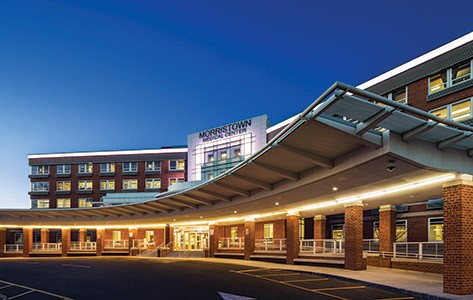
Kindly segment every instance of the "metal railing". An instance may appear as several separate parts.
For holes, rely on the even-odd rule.
[[[300,242],[300,253],[311,254],[331,254],[344,253],[344,240],[340,239],[301,239]]]
[[[218,248],[224,248],[239,249],[243,249],[244,247],[244,239],[243,237],[240,237],[236,238],[219,238],[218,243]]]
[[[60,252],[62,249],[62,243],[34,243],[32,246],[32,252]]]
[[[372,252],[379,252],[379,239],[364,239],[363,242],[363,251]]]
[[[280,238],[276,239],[256,239],[255,242],[255,251],[286,251],[286,238]]]
[[[96,251],[97,247],[97,243],[95,242],[71,242],[70,246],[70,250],[77,251],[79,250],[84,251]]]
[[[427,259],[443,259],[443,241],[433,241],[431,242],[400,242],[394,243],[394,249],[393,258],[404,258]]]
[[[23,244],[5,244],[4,247],[4,253],[22,253],[23,251]]]
[[[145,239],[134,239],[132,242],[132,248],[137,249],[148,249],[153,250],[151,249],[156,249],[156,246],[154,241],[148,241]]]
[[[107,248],[118,248],[122,249],[124,248],[128,248],[129,243],[128,240],[105,240],[104,247]]]

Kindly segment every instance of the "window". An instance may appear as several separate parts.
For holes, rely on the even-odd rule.
[[[154,241],[154,231],[146,231],[145,234],[146,239],[148,243],[153,243]]]
[[[429,218],[429,241],[442,241],[443,239],[443,218]]]
[[[122,171],[125,172],[137,172],[138,170],[138,166],[137,162],[124,162],[122,166]]]
[[[160,189],[161,187],[161,179],[159,178],[153,178],[151,179],[146,179],[145,184],[145,188],[148,189]]]
[[[104,163],[100,164],[100,173],[114,173],[115,171],[115,163]]]
[[[14,234],[14,244],[23,244],[23,234],[19,232],[15,233]]]
[[[36,208],[40,209],[45,208],[49,208],[49,199],[34,199],[36,200],[32,200],[32,208]]]
[[[31,166],[31,174],[34,175],[48,175],[49,173],[49,166]]]
[[[239,145],[238,147],[234,147],[232,150],[233,153],[232,157],[240,157],[241,155],[241,149]]]
[[[89,163],[83,163],[78,165],[78,173],[81,174],[88,173],[92,173],[93,171],[93,165],[90,161]]]
[[[59,208],[70,208],[71,206],[71,199],[69,198],[59,198],[58,200],[57,198],[57,203],[56,207]]]
[[[132,190],[137,189],[138,181],[137,179],[124,179],[123,182],[123,189],[126,190]]]
[[[273,239],[273,224],[264,224],[263,237],[265,239]]]
[[[238,240],[238,227],[231,227],[231,231],[230,236],[231,234],[231,240],[234,241]]]
[[[37,192],[48,191],[49,191],[50,187],[49,182],[32,182],[31,185],[31,191]]]
[[[93,201],[92,198],[79,198],[78,201],[78,207],[83,208],[88,208],[93,206],[92,201]]]
[[[121,239],[121,231],[113,231],[112,236],[113,241],[120,241]]]
[[[389,99],[393,100],[402,104],[407,104],[407,87],[402,87],[388,94],[388,99]]]
[[[169,186],[179,183],[180,183],[184,182],[184,178],[170,178],[169,181]]]
[[[115,190],[115,180],[101,180],[100,183],[100,190]]]
[[[93,188],[93,184],[92,180],[83,180],[78,182],[78,190],[81,191],[88,190],[92,190]]]
[[[57,165],[57,169],[56,173],[59,174],[70,174],[71,172],[71,166],[67,164],[68,165],[65,164],[61,165]]]
[[[430,210],[433,209],[443,209],[443,198],[438,198],[436,199],[429,200],[428,199],[426,208]]]
[[[407,221],[405,220],[397,220],[396,223],[396,242],[403,242],[407,241]]]
[[[459,122],[468,119],[472,118],[472,99],[467,99],[442,107],[430,111],[431,115],[432,114],[439,117],[448,119]]]
[[[152,171],[159,172],[161,170],[161,166],[160,161],[153,161],[149,162],[146,162],[146,171]]]
[[[429,94],[437,92],[465,81],[471,79],[471,61],[466,61],[468,62],[463,62],[453,67],[429,77]]]
[[[58,181],[56,185],[57,185],[56,190],[59,191],[70,191],[71,189],[71,182],[69,181]]]
[[[379,239],[379,222],[373,222],[373,239]]]
[[[342,224],[338,224],[336,225],[332,225],[332,239],[343,239],[344,237],[344,225]]]
[[[299,239],[304,239],[305,233],[305,219],[301,218],[299,220]]]
[[[170,160],[169,163],[169,170],[171,171],[180,170],[184,170],[184,160]]]
[[[396,205],[396,212],[407,212],[408,210],[408,206],[406,205]]]
[[[223,151],[219,151],[219,158],[220,160],[224,160],[227,159],[227,151],[225,150],[221,150]]]

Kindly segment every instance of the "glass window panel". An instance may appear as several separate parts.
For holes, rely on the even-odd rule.
[[[446,86],[447,79],[446,72],[442,72],[442,73],[434,75],[435,76],[430,77],[430,84],[429,89],[431,94],[432,93],[437,92],[445,88]]]
[[[429,219],[429,241],[442,241],[443,239],[443,218],[431,218],[433,219]]]
[[[263,238],[266,239],[273,239],[273,224],[264,224],[264,231],[263,235],[264,234]]]
[[[460,121],[469,118],[471,118],[471,102],[472,101],[468,100],[455,104],[452,105],[451,114],[451,119],[454,121]]]
[[[403,220],[399,220],[401,221],[396,221],[396,242],[403,242],[407,241],[407,221]]]
[[[448,117],[448,108],[446,107],[445,107],[438,109],[434,110],[433,109],[430,113],[438,117],[445,118],[447,119]]]
[[[407,103],[407,100],[406,87],[403,87],[399,89],[392,92],[392,97],[391,95],[392,100],[396,101],[403,104]]]
[[[471,78],[471,76],[470,61],[466,63],[456,67],[452,68],[452,85],[460,83]]]
[[[82,163],[84,164],[79,164],[78,167],[78,172],[81,173],[92,173],[92,169],[93,167],[92,163]]]

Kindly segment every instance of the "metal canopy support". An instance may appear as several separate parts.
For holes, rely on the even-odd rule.
[[[150,211],[142,208],[140,208],[133,206],[129,206],[125,208],[136,212],[142,215],[149,214],[150,214]]]
[[[396,109],[392,107],[388,106],[385,107],[362,123],[357,124],[356,130],[356,134],[360,136],[364,134],[364,133],[373,128],[382,121],[391,115]]]
[[[182,211],[183,209],[182,207],[178,207],[170,204],[159,202],[160,203],[155,202],[151,202],[146,204],[153,205],[158,205],[162,207],[164,207],[168,209],[178,211]],[[167,199],[162,199],[165,200]]]
[[[437,143],[437,148],[441,150],[445,149],[457,143],[470,137],[473,133],[469,132],[462,132],[462,133]]]
[[[239,195],[247,197],[251,196],[250,195],[250,191],[249,191],[226,184],[218,182],[215,182],[214,184],[223,188],[234,192],[238,194]]]
[[[266,190],[271,190],[273,189],[272,184],[256,179],[247,177],[245,176],[234,173],[233,172],[232,176],[239,179],[255,185]]]
[[[169,211],[166,210],[161,208],[159,208],[155,206],[149,205],[149,203],[143,203],[138,205],[141,207],[141,206],[146,207],[148,207],[153,213],[162,212],[164,213]]]
[[[58,219],[57,214],[56,217],[52,216],[52,213],[51,212],[47,213],[45,213],[37,212],[36,214],[52,219]]]
[[[438,124],[438,122],[430,121],[427,122],[402,134],[402,140],[405,142],[409,142],[409,141],[414,139],[428,131],[435,127],[434,126]]]
[[[289,152],[297,155],[310,161],[315,164],[323,167],[328,169],[333,168],[334,164],[333,160],[311,152],[294,147],[287,145],[282,144],[278,144],[278,147]]]
[[[217,193],[204,190],[200,189],[198,190],[196,190],[196,191],[209,195],[225,202],[231,202],[231,198],[227,196]]]
[[[176,196],[183,197],[190,199],[192,201],[194,201],[205,205],[212,206],[214,205],[213,201],[205,200],[204,200],[190,196],[184,194],[178,195]]]
[[[195,209],[199,208],[198,207],[197,205],[189,203],[185,201],[178,199],[177,199],[173,197],[169,197],[171,198],[167,198],[166,200],[174,202],[179,204],[180,205],[190,208]]]
[[[113,207],[110,209],[115,210],[119,212],[124,215],[131,216],[132,216],[137,213],[121,207]]]
[[[71,211],[69,213],[74,215],[79,216],[83,218],[89,218],[89,219],[93,216],[90,214],[85,213],[87,212]]]
[[[265,169],[281,176],[287,179],[294,181],[298,181],[300,178],[299,179],[299,174],[289,171],[276,167],[265,164],[258,162],[253,162],[253,165]]]

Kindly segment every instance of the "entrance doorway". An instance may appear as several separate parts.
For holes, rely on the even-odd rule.
[[[174,250],[181,251],[202,251],[208,249],[209,243],[209,230],[207,226],[200,227],[178,227],[174,229]]]

